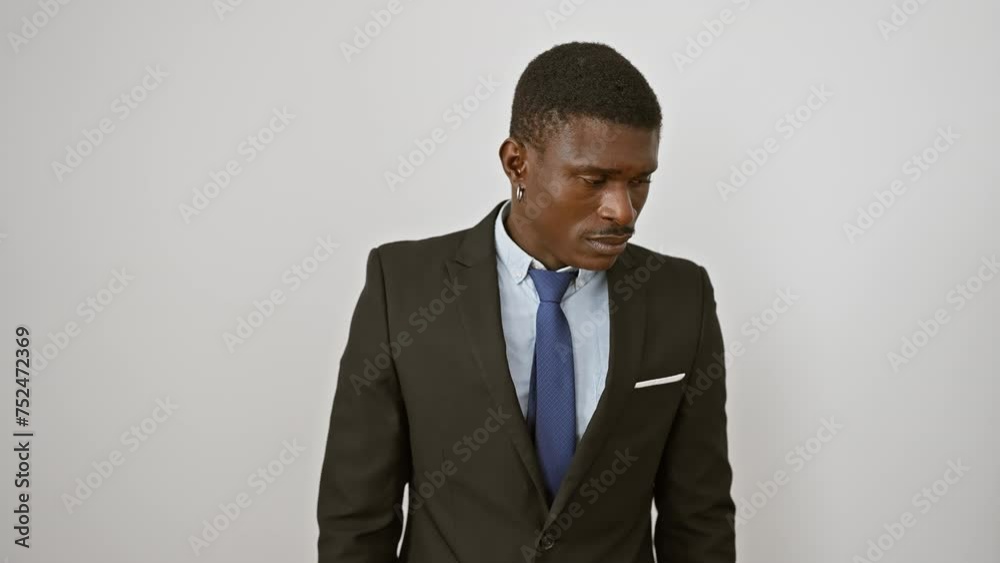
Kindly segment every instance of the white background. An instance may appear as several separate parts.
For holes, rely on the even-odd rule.
[[[981,261],[1000,252],[997,151],[998,3],[988,0],[927,1],[893,32],[879,30],[901,0],[698,2],[510,2],[406,1],[386,25],[368,24],[389,2],[246,1],[227,12],[210,2],[70,2],[48,18],[36,1],[16,0],[0,6],[3,131],[0,177],[0,353],[7,372],[4,427],[14,433],[14,329],[29,326],[37,369],[31,379],[31,550],[14,546],[14,439],[1,455],[4,554],[13,562],[315,561],[316,493],[337,367],[371,247],[391,240],[421,238],[472,226],[510,192],[496,153],[507,132],[514,84],[530,58],[560,42],[606,41],[642,70],[659,97],[665,118],[659,164],[634,242],[704,264],[713,280],[727,346],[741,341],[745,352],[729,364],[729,429],[735,499],[749,517],[737,527],[739,561],[846,563],[862,556],[907,511],[916,521],[882,556],[883,562],[991,562],[1000,559],[996,384],[1000,279],[979,278]],[[717,186],[770,136],[780,145],[737,191],[723,198]],[[286,298],[244,343],[230,347],[223,338],[275,289]],[[437,127],[448,137],[404,182],[390,189],[385,178]],[[242,492],[253,502],[196,556],[190,540]],[[250,163],[238,149],[283,107],[294,117]],[[781,118],[807,102],[813,86],[833,93],[789,139],[776,129]],[[906,190],[858,237],[844,232],[897,178]],[[180,211],[232,159],[242,170],[193,217]],[[294,292],[282,274],[312,255],[319,236],[337,247]],[[286,441],[305,448],[263,491],[247,484],[248,475],[278,459]],[[959,137],[916,181],[904,168],[949,127]],[[941,308],[950,319],[896,370],[890,359]],[[53,170],[104,118],[115,126],[70,173]],[[168,398],[177,406],[134,451],[120,439]],[[958,460],[971,469],[932,505],[914,501]],[[456,127],[444,115],[490,77],[499,85]],[[117,99],[140,86],[149,67],[167,73],[126,115]],[[70,510],[65,501],[88,476],[100,485]],[[770,497],[751,496],[780,469],[789,477]],[[379,33],[351,57],[343,51],[367,25]],[[781,289],[798,297],[783,314],[768,312]],[[959,310],[952,291],[970,280],[977,293]],[[125,460],[104,479],[95,473],[116,449]],[[830,441],[810,441],[830,419],[843,427]],[[774,321],[755,339],[746,325],[757,316]],[[133,279],[123,288],[109,280],[122,271]],[[794,449],[811,445],[815,453],[804,463]],[[99,313],[86,301],[104,298]]]

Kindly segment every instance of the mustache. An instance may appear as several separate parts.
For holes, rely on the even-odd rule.
[[[602,231],[593,233],[589,235],[590,237],[613,236],[617,236],[634,235],[635,229],[631,227],[622,227],[615,229]]]

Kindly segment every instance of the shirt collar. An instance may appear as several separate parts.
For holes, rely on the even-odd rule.
[[[542,263],[530,255],[514,242],[504,226],[504,220],[510,213],[511,201],[508,199],[498,214],[495,224],[495,243],[498,258],[515,283],[521,284],[528,275],[529,268],[546,269]],[[579,271],[574,281],[574,288],[578,290],[588,283],[598,272],[571,266],[566,266],[556,271]]]

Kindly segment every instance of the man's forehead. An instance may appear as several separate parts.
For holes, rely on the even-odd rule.
[[[657,157],[659,132],[588,117],[574,117],[552,132],[546,143],[545,153],[555,155],[558,159],[570,163],[611,168],[625,166],[655,169],[657,165]]]
[[[554,131],[555,135],[569,139],[578,140],[576,139],[590,140],[596,138],[608,141],[613,140],[631,127],[611,121],[589,116],[571,116],[560,122]]]

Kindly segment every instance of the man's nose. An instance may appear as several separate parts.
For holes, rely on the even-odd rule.
[[[632,203],[630,191],[627,186],[623,184],[619,186],[609,187],[611,189],[606,190],[602,203],[601,212],[602,218],[612,221],[620,225],[631,226],[636,218],[636,212]]]

